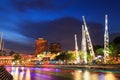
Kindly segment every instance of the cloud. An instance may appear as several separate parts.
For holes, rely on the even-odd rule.
[[[23,35],[16,32],[5,31],[4,34],[4,39],[14,42],[21,44],[19,43],[23,44],[27,44],[26,45],[30,43],[30,41],[34,40],[31,38],[29,38]]]
[[[23,12],[27,9],[37,9],[48,10],[52,10],[56,11],[61,10],[69,6],[70,6],[70,4],[74,1],[72,0],[67,0],[63,1],[65,0],[60,0],[59,2],[55,0],[28,0],[30,1],[24,0],[13,0],[12,2],[16,9],[20,11],[24,11]]]
[[[23,30],[22,28],[21,33],[22,33],[26,36],[36,39],[40,37],[42,37],[48,40],[49,43],[54,42],[58,42],[62,44],[63,51],[64,50],[74,50],[74,34],[77,33],[78,39],[78,44],[80,49],[81,45],[81,29],[82,21],[79,20],[75,18],[71,17],[66,17],[58,19],[52,21],[40,23],[33,23],[29,22],[26,24],[21,26],[23,26]],[[93,43],[96,44],[101,44],[103,39],[103,27],[102,25],[98,23],[91,22],[86,24],[88,24],[88,29],[90,33],[92,40]],[[27,33],[26,31],[27,29]]]
[[[3,37],[3,41],[5,45],[5,48],[8,49],[19,52],[21,52],[25,53],[23,52],[28,53],[33,53],[34,49],[34,41],[36,41],[32,38],[30,38],[26,36],[23,34],[21,34],[16,32],[10,31],[4,31]]]
[[[104,18],[102,20],[101,15],[104,17],[104,10],[102,9],[108,9],[109,6],[105,8],[104,7],[107,5],[101,3],[99,4],[95,4],[98,3],[100,2],[97,1],[92,3],[90,0],[89,2],[83,1],[82,2],[79,0],[59,0],[61,1],[53,0],[2,0],[0,4],[0,28],[0,32],[5,32],[4,37],[7,44],[6,47],[8,48],[15,49],[15,47],[18,51],[21,50],[26,51],[33,52],[33,46],[35,42],[34,40],[40,37],[46,38],[47,39],[49,43],[54,42],[60,42],[62,45],[63,49],[74,49],[74,34],[77,33],[78,39],[78,43],[80,48],[81,40],[81,29],[82,21],[80,20],[82,15],[88,16],[87,17],[87,19],[88,29],[90,33],[93,44],[103,44],[103,36],[104,30],[102,25],[101,24]],[[115,12],[118,11],[117,7],[115,11]],[[118,15],[116,18],[119,18]],[[93,21],[94,22],[89,22],[89,21]],[[111,25],[113,25],[111,21]],[[112,7],[110,10],[113,9]],[[114,23],[117,24],[117,23],[118,22]],[[112,30],[114,29],[112,28],[111,28]],[[115,28],[114,31],[116,31]],[[91,2],[92,4],[89,3]],[[95,5],[93,6],[94,3]],[[118,21],[119,21],[118,19],[117,20]],[[115,21],[114,19],[112,18]]]
[[[89,22],[88,25],[89,34],[90,34],[92,42],[94,45],[103,45],[104,43],[103,44],[104,32],[104,26],[102,24],[94,22]]]
[[[33,45],[29,44],[27,45],[23,43],[19,44],[21,43],[12,42],[14,41],[4,40],[5,50],[8,49],[9,49],[10,52],[11,50],[19,53],[21,52],[22,53],[32,54],[31,53],[33,54],[34,52],[34,45],[32,44]]]

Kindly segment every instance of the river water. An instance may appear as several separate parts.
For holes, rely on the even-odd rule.
[[[13,75],[14,79],[15,80],[120,80],[120,71],[106,70],[92,70],[80,69],[68,68],[70,69],[65,69],[49,68],[38,68],[22,67],[6,67],[7,70]]]

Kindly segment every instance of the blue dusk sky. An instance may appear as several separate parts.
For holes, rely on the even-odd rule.
[[[48,43],[51,43],[58,42],[62,44],[62,49],[65,50],[74,50],[74,34],[76,33],[78,38],[78,42],[79,48],[80,50],[81,38],[81,25],[83,24],[82,17],[82,16],[86,16],[85,17],[88,27],[92,40],[93,44],[96,45],[100,44],[103,45],[103,39],[105,18],[105,14],[108,14],[108,20],[109,34],[119,33],[120,31],[120,0],[1,0],[0,3],[0,33],[2,32],[4,33],[3,38],[5,49],[19,52],[30,53],[34,53],[35,40],[38,38],[44,38],[48,40]]]

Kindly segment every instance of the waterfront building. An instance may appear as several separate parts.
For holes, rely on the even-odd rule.
[[[5,56],[6,55],[6,51],[0,50],[0,56]]]
[[[35,51],[34,55],[37,56],[37,54],[41,54],[45,52],[47,52],[47,47],[48,49],[47,45],[48,47],[48,41],[46,39],[42,38],[38,38],[35,43]]]
[[[50,43],[49,47],[49,51],[52,53],[58,53],[62,51],[61,46],[61,44],[59,43]]]
[[[0,65],[11,65],[14,58],[13,56],[0,56]]]

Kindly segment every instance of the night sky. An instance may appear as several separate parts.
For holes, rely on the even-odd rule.
[[[81,25],[83,24],[82,17],[82,16],[86,16],[85,17],[88,27],[92,40],[93,44],[95,45],[99,44],[103,45],[104,24],[105,20],[104,21],[105,15],[106,14],[108,14],[109,32],[109,34],[118,33],[120,32],[120,0],[1,0],[0,3],[0,32],[4,32],[3,40],[5,45],[5,49],[8,50],[12,50],[14,51],[27,53],[29,54],[34,52],[35,39],[40,38],[44,38],[48,40],[48,43],[54,42],[58,42],[62,44],[62,49],[65,50],[74,50],[74,34],[76,33],[78,38],[78,42],[79,48],[80,50],[81,38]]]

